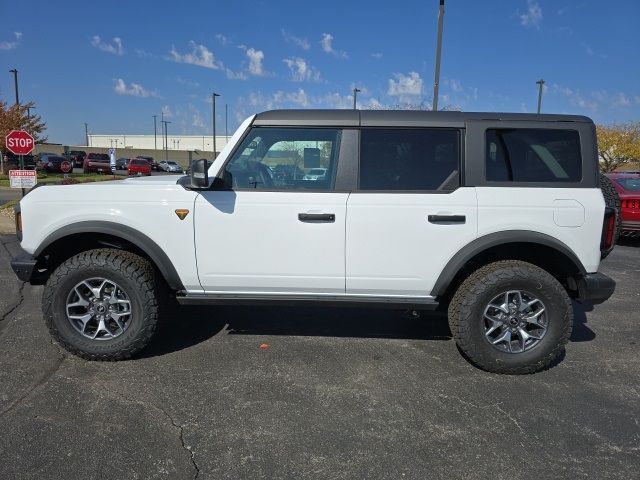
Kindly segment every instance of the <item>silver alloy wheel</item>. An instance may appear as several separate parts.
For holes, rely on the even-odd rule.
[[[483,323],[485,337],[494,348],[507,353],[520,353],[530,350],[540,342],[546,333],[548,324],[548,320],[545,306],[540,299],[528,292],[519,290],[509,290],[494,297],[485,308],[483,314]]]
[[[105,278],[93,277],[82,281],[73,288],[68,295],[66,303],[66,311],[68,319],[73,328],[85,337],[94,340],[109,340],[117,337],[126,331],[130,324],[132,315],[131,303],[128,296],[122,288],[114,282]]]

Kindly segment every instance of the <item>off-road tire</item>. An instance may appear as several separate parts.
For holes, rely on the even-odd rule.
[[[75,355],[89,360],[108,361],[127,359],[139,352],[149,343],[156,330],[159,315],[158,294],[158,284],[153,266],[146,259],[129,252],[113,249],[96,249],[83,252],[70,258],[61,264],[50,276],[44,288],[42,303],[42,308],[46,324],[52,336],[64,348]],[[132,314],[129,327],[118,337],[107,340],[92,340],[85,337],[73,328],[66,316],[66,305],[67,297],[72,288],[80,282],[91,277],[103,277],[114,281],[126,291],[131,303]]]
[[[605,202],[606,206],[611,207],[616,209],[618,213],[616,217],[616,223],[613,242],[614,246],[617,242],[621,232],[621,220],[620,216],[621,212],[621,200],[612,182],[608,177],[601,173],[600,174],[600,186]],[[602,253],[603,260],[611,251]]]
[[[554,277],[544,270],[532,264],[522,261],[507,260],[491,263],[480,268],[464,280],[454,295],[449,305],[448,318],[453,337],[463,354],[476,366],[486,371],[503,374],[529,374],[548,369],[564,352],[564,347],[570,336],[573,323],[573,314],[572,305],[565,289]],[[502,292],[514,289],[520,289],[534,293],[542,300],[548,312],[548,323],[546,333],[539,343],[529,350],[517,353],[501,352],[488,342],[484,334],[483,309],[494,297]]]

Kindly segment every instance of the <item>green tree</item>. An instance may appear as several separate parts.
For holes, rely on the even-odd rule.
[[[598,153],[600,161],[600,169],[604,172],[611,172],[627,164],[640,161],[640,122],[631,122],[629,123],[608,125],[610,126],[599,125],[596,127],[597,133]]]
[[[28,109],[34,109],[34,101],[24,104],[8,106],[6,101],[0,101],[0,150],[5,150],[5,136],[12,130],[26,130],[33,136],[36,143],[42,143],[47,141],[47,137],[43,134],[46,129],[46,124],[39,115],[28,115]]]

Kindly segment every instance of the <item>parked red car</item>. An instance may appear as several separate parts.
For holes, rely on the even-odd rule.
[[[147,161],[143,159],[139,159],[131,159],[128,164],[128,175],[144,175],[151,176],[151,167]]]
[[[611,179],[621,201],[621,224],[622,232],[627,234],[631,233],[636,234],[640,233],[640,174],[636,172],[631,173],[627,172],[614,172],[606,175]]]

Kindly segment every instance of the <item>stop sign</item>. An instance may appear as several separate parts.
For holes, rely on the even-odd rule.
[[[20,130],[13,130],[5,137],[6,145],[9,150],[16,155],[24,155],[29,154],[33,150],[34,146],[34,139],[28,132]]]

